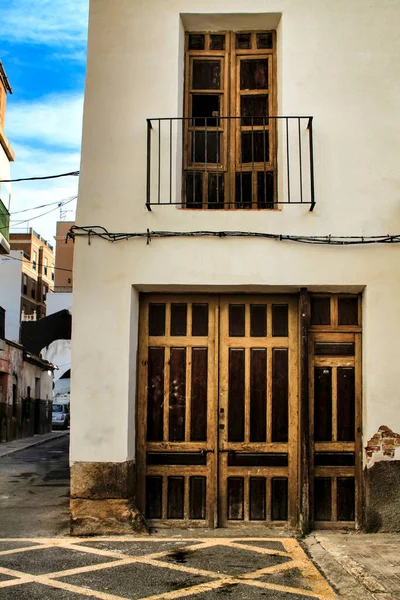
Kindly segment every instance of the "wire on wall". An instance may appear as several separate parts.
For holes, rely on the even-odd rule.
[[[112,243],[127,240],[134,238],[143,238],[147,240],[148,245],[152,239],[163,238],[204,237],[227,238],[238,237],[270,239],[280,241],[287,241],[307,244],[339,246],[396,243],[400,243],[400,234],[390,234],[375,236],[335,236],[331,235],[319,236],[291,235],[262,232],[240,231],[214,231],[210,230],[188,231],[150,231],[149,229],[145,232],[109,232],[105,227],[97,225],[91,226],[72,226],[67,234],[66,241],[69,239],[75,240],[76,237],[87,237],[89,245],[92,238],[97,237]]]

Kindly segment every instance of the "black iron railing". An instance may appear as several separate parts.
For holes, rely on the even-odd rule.
[[[157,205],[178,205],[184,208],[211,209],[272,209],[282,204],[305,204],[312,210],[315,205],[313,141],[313,118],[302,116],[283,117],[257,116],[223,117],[214,114],[207,117],[160,118],[147,120],[147,181],[146,206],[148,210]]]

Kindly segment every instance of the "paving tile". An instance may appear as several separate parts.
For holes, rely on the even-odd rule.
[[[49,547],[25,552],[17,553],[6,555],[0,555],[0,567],[11,569],[22,572],[36,575],[70,569],[112,561],[115,559],[108,558],[68,549],[53,547]]]
[[[259,588],[240,584],[229,584],[218,589],[190,596],[190,600],[220,600],[232,598],[232,600],[254,600],[258,599],[281,600],[315,600],[315,596],[306,596],[306,595]]]
[[[262,582],[283,585],[288,587],[292,587],[301,589],[311,591],[311,587],[306,580],[299,569],[295,567],[295,568],[288,570],[282,571],[281,573],[271,574],[266,574],[256,579]]]
[[[88,589],[102,591],[133,600],[181,589],[204,583],[213,579],[171,569],[138,563],[120,566],[94,572],[58,578],[59,580],[78,586],[83,586]]]
[[[253,546],[272,550],[276,550],[285,552],[286,551],[283,543],[279,541],[273,541],[271,540],[265,541],[259,540],[261,541],[253,541],[241,540],[239,541],[235,541],[235,543],[240,543],[244,544],[248,546]]]
[[[32,546],[38,545],[37,542],[30,542],[24,541],[12,540],[10,541],[1,541],[0,544],[0,552],[19,548],[31,547]]]
[[[102,542],[88,542],[80,543],[79,546],[84,546],[90,548],[94,548],[102,550],[106,550],[112,552],[119,552],[126,555],[141,556],[182,548],[188,546],[195,546],[201,542],[198,542],[183,540],[178,541],[136,542],[110,542],[106,541]]]
[[[0,600],[84,600],[86,597],[80,594],[72,593],[68,591],[50,587],[35,583],[30,583],[4,588],[0,588]]]
[[[158,561],[180,564],[184,564],[190,567],[232,575],[239,575],[267,567],[288,562],[290,557],[279,556],[260,553],[228,546],[221,546],[217,545],[192,551],[171,551],[170,554],[157,560]]]

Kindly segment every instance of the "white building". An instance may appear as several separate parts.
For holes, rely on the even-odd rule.
[[[400,245],[382,242],[399,234],[400,70],[399,4],[387,1],[336,0],[335,4],[313,0],[188,1],[104,2],[91,0],[81,173],[75,243],[71,457],[73,530],[78,533],[130,530],[136,511],[151,524],[214,527],[250,523],[307,528],[363,527],[370,531],[398,529],[400,465],[398,451],[400,424],[398,369],[395,346],[400,327],[398,304]]]
[[[11,184],[6,180],[10,180],[10,162],[14,161],[14,153],[4,131],[4,127],[6,108],[7,94],[13,92],[1,61],[0,59],[0,255],[10,253],[9,234],[9,216],[11,197]]]

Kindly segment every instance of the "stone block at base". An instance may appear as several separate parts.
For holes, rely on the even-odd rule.
[[[98,500],[78,499],[70,499],[71,521],[71,535],[82,536],[100,535],[147,534],[147,529],[145,521],[142,515],[136,511],[131,500],[117,499]]]

